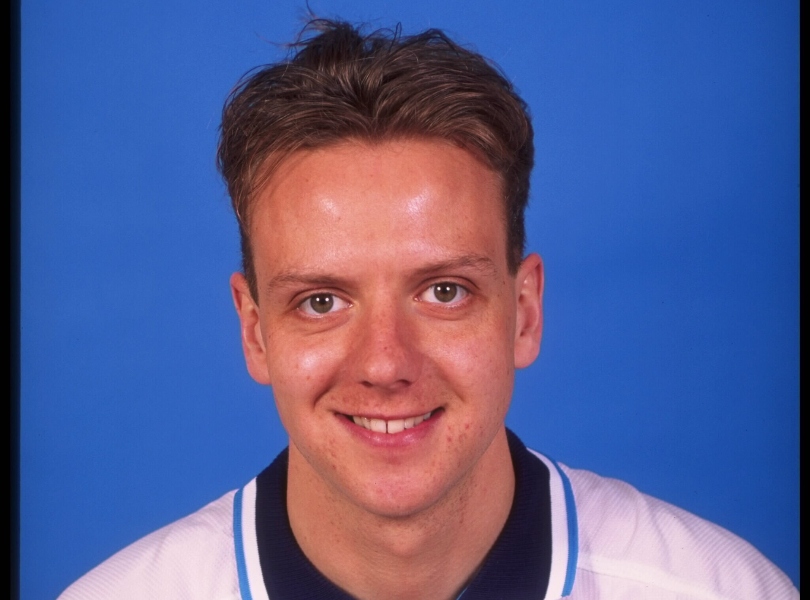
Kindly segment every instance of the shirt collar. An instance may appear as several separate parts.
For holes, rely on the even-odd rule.
[[[504,527],[481,567],[458,598],[465,600],[488,600],[495,597],[514,599],[550,600],[568,595],[572,586],[576,562],[576,514],[569,482],[562,470],[549,458],[527,449],[515,434],[506,430],[515,474],[515,494],[510,512]],[[305,556],[295,540],[288,521],[286,501],[288,453],[286,448],[261,474],[238,492],[235,499],[234,526],[238,569],[243,600],[308,600],[351,600],[350,596],[320,573]]]

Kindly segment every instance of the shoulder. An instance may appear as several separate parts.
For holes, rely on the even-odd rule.
[[[570,481],[577,511],[579,552],[573,598],[630,597],[723,599],[752,598],[798,598],[798,593],[788,578],[749,543],[725,529],[670,504],[643,494],[627,483],[594,474],[561,466]]]
[[[233,518],[234,490],[196,512],[148,535],[120,551],[88,573],[72,585],[60,596],[58,600],[129,599],[156,598],[225,600],[239,598],[237,571],[234,551]]]

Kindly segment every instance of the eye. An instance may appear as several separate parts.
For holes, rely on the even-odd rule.
[[[432,285],[419,295],[419,300],[432,303],[443,304],[449,305],[458,303],[469,295],[469,291],[461,285],[451,282],[440,282]]]
[[[299,306],[299,310],[310,316],[320,316],[343,309],[349,306],[348,302],[331,293],[317,293],[306,298]]]

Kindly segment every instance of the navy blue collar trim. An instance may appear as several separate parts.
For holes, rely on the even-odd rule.
[[[507,598],[511,600],[542,600],[545,596],[551,568],[552,528],[548,466],[529,452],[516,435],[506,430],[516,478],[515,498],[506,524],[480,569],[460,596],[465,600],[490,600],[494,598]],[[351,596],[323,576],[305,556],[295,540],[289,524],[286,506],[288,451],[284,450],[256,479],[255,524],[259,558],[267,595],[273,600],[350,600]]]

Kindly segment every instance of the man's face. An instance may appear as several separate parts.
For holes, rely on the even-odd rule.
[[[243,343],[250,373],[258,382],[272,385],[280,417],[290,437],[291,456],[301,456],[309,477],[337,497],[378,515],[405,516],[427,509],[464,485],[503,428],[512,392],[515,368],[530,365],[540,348],[542,267],[536,254],[526,258],[515,278],[508,271],[503,201],[499,177],[464,150],[443,142],[406,140],[372,145],[355,142],[295,154],[286,159],[255,199],[250,235],[259,295],[254,304],[242,275],[231,278],[235,301],[242,323]]]

